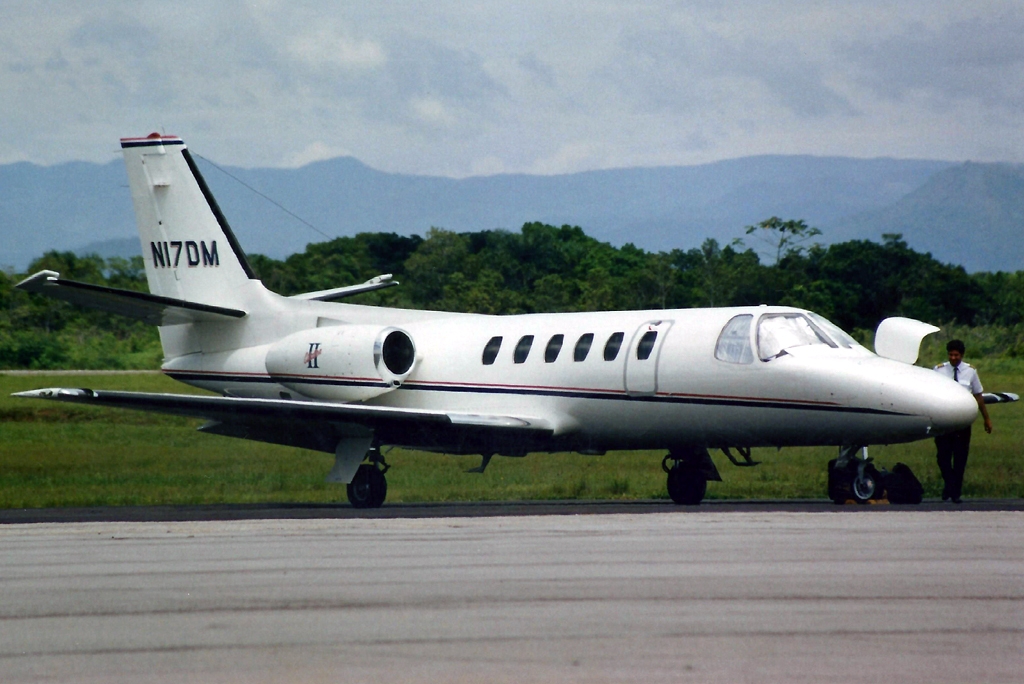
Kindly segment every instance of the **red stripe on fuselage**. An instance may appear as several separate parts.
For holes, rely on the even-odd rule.
[[[624,389],[585,387],[532,385],[415,380],[413,384],[420,386],[444,388],[445,387],[537,391],[566,392],[592,392],[610,395],[630,396]],[[207,375],[213,377],[226,375],[236,377],[245,376],[271,379],[280,378],[315,381],[332,380],[355,382],[383,382],[382,378],[371,378],[323,375],[246,373],[242,372],[185,370],[163,370],[165,374],[171,375],[175,373],[186,374]],[[655,396],[700,399],[784,403],[798,405],[843,406],[835,402],[780,398],[709,394],[657,392]]]

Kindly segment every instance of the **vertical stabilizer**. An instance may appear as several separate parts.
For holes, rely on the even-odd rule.
[[[182,140],[154,133],[145,138],[126,138],[121,140],[138,227],[149,287],[153,294],[221,306],[239,306],[248,282],[255,277],[238,243]]]

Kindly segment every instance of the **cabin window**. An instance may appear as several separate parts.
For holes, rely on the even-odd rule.
[[[715,358],[725,362],[741,364],[749,364],[753,362],[753,355],[750,342],[750,329],[753,316],[748,314],[733,317],[726,325],[719,336],[715,351]]]
[[[553,363],[557,358],[563,345],[564,335],[558,334],[551,337],[545,350],[545,355],[544,359],[546,363]]]
[[[827,345],[831,347],[838,346],[814,325],[803,314],[770,314],[761,317],[758,327],[758,347],[760,359],[766,361],[785,354],[787,349],[800,346],[815,345]]]
[[[573,358],[575,362],[581,362],[586,359],[590,350],[594,337],[594,333],[586,333],[579,338],[575,346]]]
[[[606,343],[604,350],[604,359],[607,361],[612,361],[616,358],[624,338],[624,332],[616,332],[611,335]]]
[[[514,351],[514,363],[521,364],[526,361],[532,346],[534,339],[534,335],[525,335],[518,342]]]
[[[649,359],[654,347],[658,332],[653,330],[648,330],[642,337],[637,348],[637,360],[645,360]]]
[[[495,336],[490,339],[485,347],[483,352],[482,363],[485,365],[490,365],[494,363],[501,346],[503,338],[500,336]]]

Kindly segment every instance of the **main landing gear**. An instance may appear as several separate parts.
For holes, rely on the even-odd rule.
[[[669,496],[676,504],[692,506],[699,505],[705,496],[708,480],[721,481],[720,476],[706,449],[702,447],[682,447],[672,449],[662,462],[662,468],[667,474],[667,488]]]
[[[385,461],[383,456],[377,448],[371,448],[367,454],[367,458],[369,462],[360,464],[353,479],[347,486],[347,496],[349,501],[354,508],[379,508],[384,502],[387,492],[387,482],[385,476],[390,467]]]

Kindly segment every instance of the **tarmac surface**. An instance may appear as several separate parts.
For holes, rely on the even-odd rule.
[[[520,504],[528,513],[497,515],[498,504],[453,507],[469,514],[439,517],[424,512],[450,508],[384,506],[376,517],[340,515],[344,507],[205,507],[149,512],[161,522],[113,521],[0,525],[0,679],[5,682],[243,682],[806,681],[911,682],[1020,681],[1024,670],[1024,513],[1015,502],[990,502],[988,511],[933,503],[920,507],[830,505],[816,513],[817,502],[777,511],[778,504],[710,504],[692,510],[629,502],[627,512],[591,503],[548,509]],[[302,515],[266,515],[298,510]]]
[[[168,522],[173,521],[307,519],[490,517],[542,515],[562,515],[730,512],[831,512],[854,513],[898,511],[1024,511],[1024,499],[967,499],[960,505],[929,499],[919,505],[891,505],[886,501],[860,506],[850,503],[840,507],[825,499],[789,499],[785,500],[706,500],[697,507],[680,507],[666,500],[549,500],[535,501],[412,503],[386,504],[380,509],[354,509],[348,503],[330,504],[285,503],[170,506],[107,506],[76,508],[0,509],[0,524],[60,522]]]

